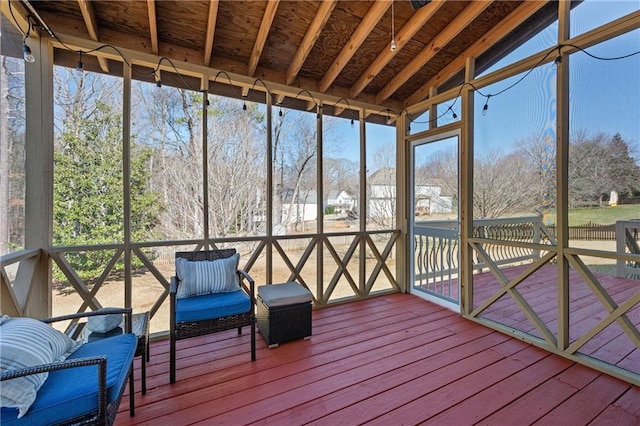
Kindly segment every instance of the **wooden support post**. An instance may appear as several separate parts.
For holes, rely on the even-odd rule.
[[[26,130],[25,160],[25,225],[25,249],[47,249],[52,246],[53,232],[53,160],[54,156],[53,129],[53,49],[46,39],[31,37],[29,44],[36,61],[32,63],[25,63]],[[52,316],[52,305],[51,260],[44,252],[40,257],[29,282],[14,283],[21,286],[31,286],[26,300],[23,315],[36,318],[44,318]]]
[[[317,213],[317,231],[316,233],[318,237],[316,249],[317,269],[317,295],[324,300],[324,292],[323,273],[324,267],[323,263],[324,255],[323,257],[324,234],[322,200],[323,202],[323,124],[323,104],[321,100],[316,106],[317,117],[316,121],[317,127],[317,187],[316,191]],[[304,220],[304,212],[303,214],[303,222]]]
[[[472,86],[466,85],[461,93],[462,97],[462,107],[461,134],[459,160],[459,168],[460,172],[459,181],[459,197],[460,201],[459,212],[459,223],[460,271],[460,310],[463,315],[470,315],[473,310],[473,249],[467,240],[473,236],[473,170],[474,148],[474,91]],[[465,83],[473,80],[475,73],[475,58],[468,58],[465,70]]]
[[[360,258],[359,271],[359,289],[364,292],[366,285],[366,255],[367,251],[366,228],[368,216],[368,209],[369,201],[367,195],[367,177],[366,124],[364,118],[364,111],[360,110],[358,112],[359,123],[360,159],[360,183],[359,204],[357,207],[359,211],[359,221],[360,241],[359,254]]]
[[[203,162],[202,166],[203,176],[203,204],[204,216],[203,220],[204,236],[204,246],[205,250],[210,249],[210,228],[209,205],[209,193],[208,170],[208,141],[209,137],[208,132],[209,127],[208,124],[208,96],[209,74],[204,74],[201,80],[201,88],[203,96],[202,101],[202,115],[203,119],[202,124],[202,156]]]
[[[123,189],[124,231],[124,250],[125,268],[124,283],[125,281],[124,307],[132,307],[132,252],[131,205],[131,135],[131,83],[132,71],[130,67],[122,62],[123,74],[123,118],[122,140],[123,148]]]
[[[569,144],[569,62],[568,56],[565,52],[557,69],[556,93],[557,117],[556,142],[557,162],[557,186],[556,217],[557,229],[556,238],[557,242],[558,302],[558,337],[557,344],[559,350],[563,351],[569,346],[569,314],[570,310],[569,287],[569,264],[563,250],[568,247],[568,166]],[[558,43],[562,43],[569,38],[570,1],[563,0],[558,3],[559,10]]]
[[[274,188],[273,175],[274,171],[273,164],[273,141],[272,118],[272,97],[268,90],[265,96],[266,100],[266,154],[267,174],[265,215],[266,219],[266,235],[268,239],[266,246],[266,264],[265,279],[267,284],[272,283],[273,269],[273,216],[274,212],[273,205],[273,194]]]

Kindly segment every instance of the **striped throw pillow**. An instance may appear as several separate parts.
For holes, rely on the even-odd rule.
[[[63,360],[73,352],[81,344],[74,341],[63,333],[40,321],[29,318],[18,317],[6,319],[0,323],[0,372],[27,368]],[[35,400],[38,391],[48,376],[48,372],[40,374],[21,377],[1,382],[0,405],[4,407],[13,407],[19,409],[18,418],[24,416]]]
[[[183,298],[207,294],[236,291],[240,289],[238,279],[236,272],[238,267],[240,255],[237,253],[230,257],[211,261],[191,261],[181,258],[176,258],[176,274],[180,283],[177,290],[176,297]]]

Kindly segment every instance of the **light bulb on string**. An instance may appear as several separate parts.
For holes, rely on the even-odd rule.
[[[350,121],[351,127],[352,129],[354,126],[354,120],[352,117]]]
[[[481,114],[482,116],[486,116],[487,115],[488,107],[488,99],[487,97],[487,101],[483,107]]]
[[[243,111],[246,111],[247,109],[246,100],[245,98],[247,97],[243,97],[243,108],[242,106]]]
[[[396,49],[395,34],[395,26],[394,5],[394,1],[392,0],[391,3],[391,21],[392,19],[391,26],[391,36],[390,49],[393,53]]]
[[[26,41],[25,41],[22,48],[23,50],[23,55],[25,62],[31,63],[35,62],[35,57],[32,53],[31,49],[30,48],[26,43]]]
[[[562,61],[561,50],[562,46],[560,44],[557,49],[557,55],[554,61],[553,65],[556,70],[559,68]]]
[[[28,25],[26,33],[24,35],[23,40],[23,44],[22,48],[23,52],[23,57],[25,61],[26,62],[31,63],[35,62],[35,57],[26,42],[29,37],[31,29],[31,21],[32,20],[28,19]],[[10,8],[10,3],[9,6]]]
[[[555,58],[554,63],[554,68],[557,70],[561,65],[562,61],[562,57],[559,55]]]
[[[82,59],[82,51],[79,51],[79,60],[77,64],[76,71],[77,71],[81,73],[85,70],[84,69]]]

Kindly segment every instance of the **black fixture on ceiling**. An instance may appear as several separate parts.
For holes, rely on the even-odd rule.
[[[430,2],[432,0],[410,0],[410,2],[414,10],[416,10],[424,6]]]

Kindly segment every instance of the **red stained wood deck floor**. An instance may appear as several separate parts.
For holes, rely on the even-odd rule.
[[[494,424],[517,425],[532,424],[567,425],[601,424],[640,425],[640,388],[565,359],[462,318],[455,313],[411,295],[393,294],[313,311],[313,336],[309,341],[297,340],[270,350],[257,333],[257,361],[250,362],[248,329],[241,337],[232,331],[178,342],[177,383],[169,384],[168,340],[151,343],[151,361],[147,365],[147,395],[140,395],[139,360],[135,362],[136,392],[136,417],[128,416],[128,397],[123,397],[116,423],[120,425],[140,424],[171,425],[203,424],[334,425],[370,424],[391,425],[424,423],[441,425]]]

